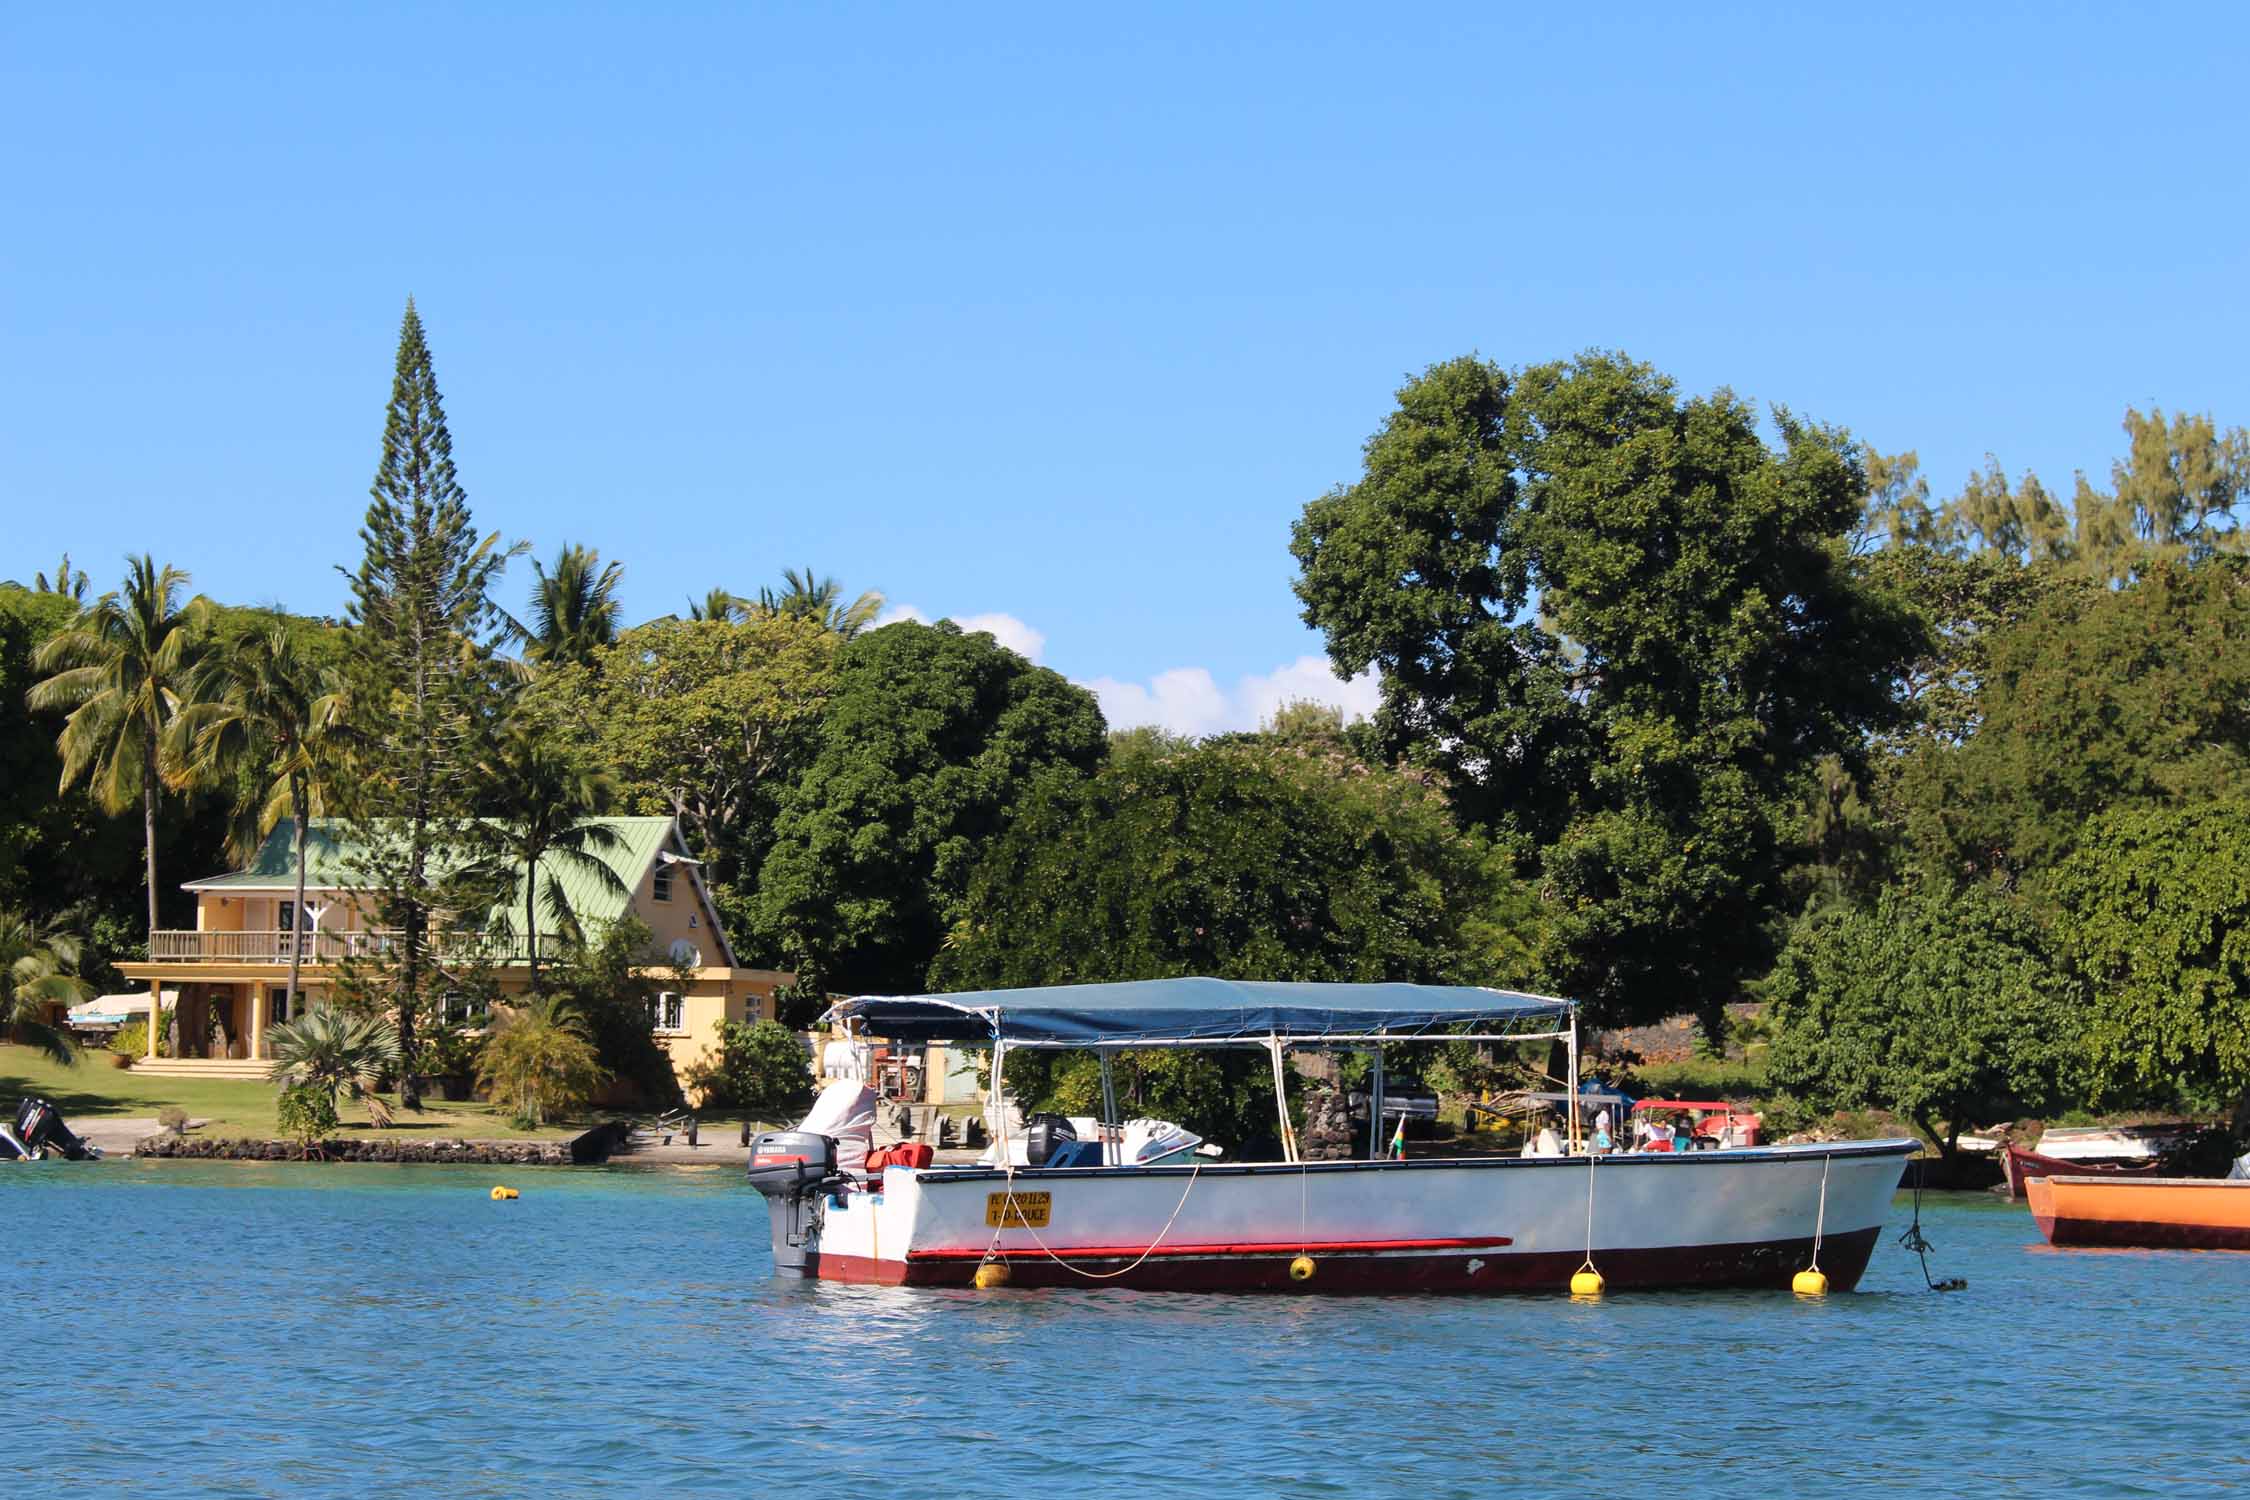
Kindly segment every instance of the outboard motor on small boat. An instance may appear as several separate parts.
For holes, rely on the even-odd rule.
[[[1058,1148],[1079,1139],[1075,1128],[1066,1116],[1043,1113],[1031,1116],[1026,1129],[1026,1164],[1032,1166],[1046,1165],[1053,1158]]]
[[[27,1096],[20,1101],[14,1118],[12,1131],[0,1127],[0,1158],[11,1154],[29,1160],[48,1154],[60,1155],[70,1160],[100,1159],[101,1151],[71,1132],[52,1103],[42,1098]]]
[[[848,1181],[838,1169],[837,1142],[833,1137],[802,1130],[763,1132],[754,1137],[746,1175],[748,1182],[765,1196],[769,1210],[775,1275],[804,1277],[815,1273],[809,1264],[808,1243],[819,1222],[820,1201]]]

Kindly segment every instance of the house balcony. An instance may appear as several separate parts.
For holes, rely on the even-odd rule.
[[[152,935],[149,964],[288,965],[294,952],[305,966],[331,965],[354,959],[380,959],[399,951],[405,939],[396,929],[291,932],[286,930],[240,931],[158,930]],[[450,931],[433,934],[428,949],[441,962],[525,963],[524,943],[514,934]],[[559,957],[564,947],[558,935],[542,933],[538,942],[543,960]]]

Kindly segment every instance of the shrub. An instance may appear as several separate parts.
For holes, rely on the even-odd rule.
[[[188,1122],[188,1116],[185,1110],[177,1106],[165,1106],[159,1113],[159,1123],[166,1130],[176,1135],[185,1133]]]
[[[480,1055],[479,1078],[494,1105],[506,1110],[520,1127],[537,1129],[556,1116],[584,1106],[607,1077],[583,1019],[564,1012],[554,998],[532,999],[523,1010],[495,1026]]]
[[[109,1051],[132,1059],[147,1056],[148,1033],[146,1020],[136,1020],[122,1025],[109,1044]],[[171,1050],[165,1039],[169,1034],[173,1013],[168,1007],[162,1013],[159,1035],[159,1056],[171,1056]]]
[[[282,1133],[307,1151],[334,1132],[339,1123],[333,1092],[324,1086],[307,1083],[281,1089],[277,1099],[277,1124]]]
[[[708,1105],[740,1109],[766,1120],[781,1120],[799,1114],[812,1098],[811,1079],[803,1047],[797,1036],[775,1021],[761,1020],[754,1023],[720,1022],[718,1054],[689,1068],[688,1080]]]

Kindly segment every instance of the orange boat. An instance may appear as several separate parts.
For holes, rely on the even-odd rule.
[[[2250,1250],[2250,1178],[2203,1179],[2108,1176],[2033,1176],[2025,1181],[2025,1192],[2034,1219],[2051,1245]]]

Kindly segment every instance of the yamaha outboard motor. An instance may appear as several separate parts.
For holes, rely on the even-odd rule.
[[[1059,1148],[1078,1139],[1074,1127],[1067,1117],[1057,1114],[1034,1114],[1026,1126],[1026,1165],[1037,1166],[1047,1164]]]
[[[762,1132],[754,1138],[745,1177],[768,1199],[775,1275],[804,1277],[815,1274],[808,1248],[819,1227],[822,1199],[846,1183],[837,1166],[837,1142],[833,1137],[800,1130]]]
[[[101,1153],[70,1131],[53,1105],[43,1098],[25,1097],[20,1101],[14,1122],[14,1142],[28,1155],[59,1154],[71,1160],[99,1159]]]

